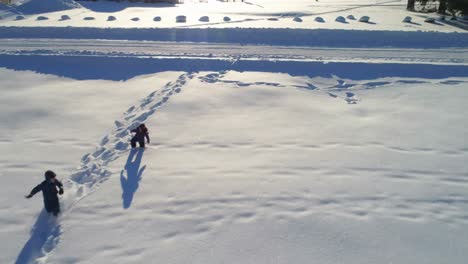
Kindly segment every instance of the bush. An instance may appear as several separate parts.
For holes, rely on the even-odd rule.
[[[448,0],[447,9],[448,9],[450,13],[455,14],[460,13],[458,14],[464,15],[468,15],[468,0]]]

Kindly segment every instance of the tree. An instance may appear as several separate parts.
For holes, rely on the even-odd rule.
[[[447,9],[452,15],[456,15],[458,13],[462,15],[468,15],[468,0],[446,0],[447,2]]]
[[[407,10],[414,11],[415,9],[415,0],[408,0],[407,6]]]
[[[415,3],[417,2],[422,3],[420,4],[424,6],[429,2],[439,2],[439,5],[437,11],[440,14],[446,14],[448,10],[448,12],[453,15],[461,14],[462,15],[468,15],[468,0],[408,0],[407,5],[407,10],[414,11],[415,9]]]
[[[447,7],[447,3],[451,0],[441,0],[438,2],[440,2],[438,10],[439,15],[440,14],[446,14]]]

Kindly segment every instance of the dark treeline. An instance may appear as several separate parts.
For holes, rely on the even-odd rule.
[[[424,5],[428,3],[429,2],[438,2],[438,7],[437,12],[441,14],[446,14],[448,13],[452,15],[458,15],[456,14],[464,15],[468,15],[468,0],[408,0],[407,7],[408,10],[410,10],[414,11],[416,2],[419,2]]]

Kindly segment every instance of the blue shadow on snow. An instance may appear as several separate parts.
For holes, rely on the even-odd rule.
[[[230,28],[110,28],[51,27],[0,27],[0,38],[43,38],[66,39],[101,39],[136,40],[217,43],[288,46],[360,48],[380,48],[384,47],[434,49],[446,47],[460,47],[465,48],[468,44],[468,34],[460,33],[425,32],[386,31],[319,29],[290,29]]]
[[[372,64],[374,63],[318,62],[284,61],[262,61],[244,60],[234,61],[211,59],[190,59],[168,58],[161,59],[149,58],[115,57],[63,56],[48,56],[32,55],[28,56],[6,55],[0,55],[0,68],[2,67],[14,70],[32,71],[40,73],[66,77],[78,80],[89,80],[98,79],[118,81],[125,80],[141,75],[167,71],[183,71],[187,72],[210,71],[222,71],[231,70],[241,72],[247,71],[262,72],[284,73],[294,76],[323,77],[328,78],[333,75],[352,80],[367,80],[388,77],[419,78],[425,78],[440,79],[452,77],[468,77],[468,66],[464,65],[405,64],[394,63]]]
[[[131,206],[135,192],[137,191],[141,177],[146,167],[145,165],[140,169],[140,165],[144,151],[144,148],[135,148],[131,149],[125,166],[125,170],[123,170],[121,172],[120,178],[122,190],[122,196],[123,208],[127,209]],[[127,177],[124,177],[124,171],[127,173]]]
[[[77,1],[80,5],[94,12],[104,13],[108,13],[119,12],[129,8],[156,8],[154,9],[172,7],[176,6],[174,4],[161,2],[157,3],[152,3],[134,2],[136,3],[128,2],[109,2],[101,1],[103,2],[98,1],[94,2],[95,1]]]
[[[52,249],[56,245],[48,244],[49,243],[57,243],[61,232],[61,228],[57,221],[56,217],[50,215],[43,209],[39,215],[31,231],[31,235],[30,237],[19,254],[15,263],[16,264],[26,264],[33,263],[35,259],[39,258]]]

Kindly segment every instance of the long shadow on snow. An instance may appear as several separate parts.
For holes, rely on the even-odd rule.
[[[142,3],[120,2],[117,3],[113,2],[97,2],[79,1],[80,5],[92,11],[105,13],[118,12],[130,8],[140,7],[141,8],[161,8],[174,7],[176,4],[166,3]]]
[[[28,240],[19,254],[15,263],[16,264],[26,264],[30,263],[38,257],[43,255],[43,250],[47,252],[55,246],[53,245],[46,245],[49,237],[58,238],[61,232],[61,229],[54,216],[50,216],[45,210],[42,210],[35,223],[31,231],[31,236],[29,240]],[[51,243],[56,243],[55,239],[50,240]]]
[[[144,149],[131,149],[125,166],[125,170],[127,173],[127,178],[124,177],[124,170],[121,171],[120,179],[121,183],[122,191],[123,209],[128,209],[131,205],[134,195],[138,188],[141,177],[146,167],[147,166],[143,166],[140,170],[140,165],[144,151]]]
[[[34,55],[28,56],[0,55],[0,67],[16,70],[26,70],[72,78],[78,80],[101,79],[118,81],[130,79],[140,75],[166,71],[184,71],[188,72],[207,71],[217,71],[232,70],[241,72],[248,71],[286,73],[292,76],[327,77],[333,75],[352,80],[366,80],[387,77],[428,78],[438,79],[452,77],[468,77],[468,66],[462,65],[401,64],[395,63],[378,64],[370,63],[348,63],[332,62],[328,63],[316,62],[284,61],[264,61],[242,60],[235,61],[212,59],[163,59],[118,57],[38,56]]]

